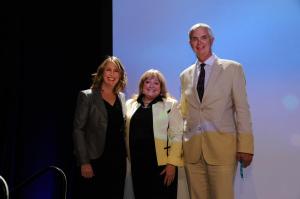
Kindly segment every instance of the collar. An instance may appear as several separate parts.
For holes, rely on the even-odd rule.
[[[148,107],[149,105],[149,107],[156,103],[160,101],[163,101],[163,97],[160,95],[158,96],[153,100],[149,103]],[[143,102],[142,98],[143,100],[144,94],[140,94],[137,99],[137,102],[144,106]]]
[[[208,59],[203,62],[204,64],[205,62],[206,66],[212,66],[215,61],[217,58],[217,56],[213,53]],[[196,63],[197,67],[200,67],[201,62],[200,62],[198,59]]]

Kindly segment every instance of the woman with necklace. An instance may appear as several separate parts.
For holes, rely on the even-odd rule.
[[[132,180],[135,199],[176,199],[177,195],[177,167],[183,165],[182,156],[182,144],[183,122],[176,100],[170,97],[167,91],[165,79],[160,71],[151,69],[145,72],[142,76],[139,85],[139,91],[138,95],[127,101],[126,106],[127,111],[126,116],[126,139],[127,149],[131,165]]]
[[[74,150],[78,165],[78,170],[76,178],[75,191],[72,198],[89,199],[104,198],[123,199],[125,177],[126,171],[126,153],[124,135],[125,97],[121,91],[125,88],[126,82],[126,74],[120,61],[117,57],[109,56],[98,68],[96,73],[94,74],[93,83],[90,89],[86,90],[80,91],[78,97],[74,120],[74,129],[73,134]]]

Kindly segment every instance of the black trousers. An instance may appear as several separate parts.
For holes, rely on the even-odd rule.
[[[124,156],[124,161],[121,161],[117,164],[112,165],[105,162],[101,161],[101,159],[94,160],[91,162],[95,175],[93,178],[87,179],[82,177],[81,174],[80,167],[77,168],[74,185],[72,188],[73,189],[72,193],[72,199],[123,199],[126,170],[126,160]]]
[[[176,199],[177,197],[178,172],[178,170],[176,167],[176,172],[174,180],[171,185],[168,186],[164,185],[164,180],[165,174],[161,175],[160,174],[165,167],[165,165],[163,166],[159,166],[150,172],[146,170],[143,169],[145,168],[134,168],[134,170],[132,170],[132,176],[133,184],[135,199]]]

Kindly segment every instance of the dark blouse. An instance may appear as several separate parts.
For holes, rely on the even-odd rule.
[[[129,136],[130,153],[132,164],[132,166],[136,165],[137,167],[141,162],[145,166],[153,165],[157,166],[157,161],[155,147],[153,127],[152,105],[162,100],[161,95],[155,99],[145,108],[142,101],[142,95],[137,100],[141,105],[132,116],[130,124],[130,138]]]
[[[107,127],[106,140],[105,149],[104,153],[112,158],[114,158],[111,156],[116,156],[120,158],[126,154],[124,136],[124,120],[123,116],[121,103],[118,97],[117,97],[115,102],[112,106],[106,101],[104,100],[108,116],[108,123]]]

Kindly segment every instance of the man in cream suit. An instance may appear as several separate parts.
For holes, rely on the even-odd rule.
[[[241,64],[230,60],[221,59],[212,53],[212,46],[214,39],[212,31],[208,24],[199,23],[192,26],[189,32],[190,45],[197,57],[197,62],[183,71],[180,76],[181,82],[181,108],[182,114],[185,120],[185,131],[183,141],[183,147],[186,173],[187,177],[189,190],[191,199],[234,199],[234,194],[233,187],[237,161],[241,161],[243,166],[247,167],[252,161],[254,149],[253,142],[252,125],[245,85],[245,78]]]

